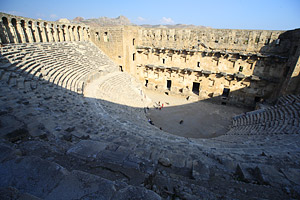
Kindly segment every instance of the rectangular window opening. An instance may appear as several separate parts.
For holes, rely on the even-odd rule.
[[[133,61],[135,61],[135,53],[133,53]]]
[[[242,72],[243,70],[243,66],[240,66],[239,68],[239,72]]]
[[[200,62],[197,62],[197,67],[200,67]]]

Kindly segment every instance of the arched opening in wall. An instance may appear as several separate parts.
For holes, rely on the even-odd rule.
[[[5,30],[6,28],[2,26],[0,26],[0,31],[1,29],[0,35],[2,43],[2,44],[6,44],[9,43],[9,38],[7,36],[7,31]]]
[[[56,33],[57,41],[60,42],[61,42],[60,33],[61,29],[60,31],[59,25],[54,25],[55,30],[56,28]]]
[[[69,41],[73,41],[73,38],[71,26],[67,26],[67,30],[69,33]]]
[[[63,24],[62,28],[61,32],[62,30],[63,41],[66,41],[65,34],[65,24],[64,26]]]
[[[136,54],[134,53],[133,53],[133,60],[134,62],[136,58]]]
[[[165,58],[162,59],[163,63],[164,65],[165,63]]]
[[[79,26],[77,27],[78,41],[81,41],[81,36],[80,31],[81,33],[81,27]]]
[[[200,87],[200,83],[197,82],[193,82],[192,92],[197,95],[199,95]]]
[[[45,34],[45,39],[46,41],[44,42],[49,42],[49,32],[48,34],[47,30],[46,26],[47,28],[47,24],[45,21],[44,23],[43,26],[44,24],[43,28],[42,28]]]
[[[104,32],[103,38],[104,42],[108,42],[109,40],[108,36],[108,32]]]
[[[43,42],[43,40],[40,27],[40,22],[37,22],[37,26],[38,34],[37,32],[38,36],[39,34],[40,42]]]
[[[135,38],[133,38],[133,47],[135,44]]]
[[[29,21],[28,23],[28,27],[30,32],[32,35],[33,42],[34,42],[38,41],[36,40],[36,36],[32,28],[33,24],[32,25],[32,21]]]
[[[24,36],[26,41],[24,42],[29,42],[29,37],[26,30],[25,25],[25,21],[23,20],[21,20],[21,27],[23,30]]]
[[[119,69],[122,73],[123,71],[123,69],[121,65],[120,64]]]
[[[167,89],[170,90],[171,90],[172,82],[171,80],[167,80]]]
[[[95,32],[95,37],[96,41],[100,41],[100,37],[99,32]]]
[[[6,35],[6,33],[4,29],[3,30],[2,26],[0,26],[0,34],[1,44],[0,45],[3,44],[9,43],[8,42],[5,35]]]
[[[8,24],[8,20],[5,16],[4,18],[3,16],[2,21],[6,30],[6,32],[8,36],[9,41],[6,42],[8,43],[14,43],[13,35],[12,34]]]
[[[54,25],[52,23],[50,26],[50,32],[51,32],[50,36],[52,37],[52,41],[55,42],[56,42],[54,29]]]
[[[73,41],[76,41],[75,32],[75,27],[74,26],[70,29],[72,30],[71,33],[72,31]]]
[[[13,28],[15,32],[17,38],[16,38],[18,43],[22,43],[21,35],[20,34],[18,29],[17,28],[17,22],[15,18],[13,18],[12,17],[11,22],[13,26]]]
[[[85,41],[86,39],[87,34],[86,27],[83,27],[82,30],[83,34],[82,41]]]
[[[149,86],[148,85],[148,81],[149,80],[145,79],[145,87]]]

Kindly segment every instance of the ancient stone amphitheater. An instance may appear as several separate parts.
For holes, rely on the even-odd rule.
[[[131,26],[91,28],[83,24],[67,24],[32,19],[0,13],[1,58],[0,69],[0,195],[1,199],[271,199],[300,199],[300,93],[299,80],[300,30],[282,31],[195,29],[154,29]],[[248,106],[256,110],[233,117],[229,130],[220,136],[208,139],[180,137],[163,131],[147,122],[146,114],[150,100],[144,92],[147,89],[192,99],[191,103],[203,100],[210,100],[217,104]]]

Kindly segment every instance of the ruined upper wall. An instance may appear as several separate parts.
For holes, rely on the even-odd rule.
[[[223,29],[179,29],[147,28],[141,28],[139,31],[139,44],[144,46],[157,47],[163,47],[183,49],[192,49],[203,50],[207,49],[214,50],[229,50],[236,51],[257,52],[266,53],[285,54],[289,49],[290,41],[281,39],[280,36],[284,31],[255,30],[245,30]]]
[[[125,66],[131,66],[132,54],[137,51],[135,48],[138,44],[138,31],[140,27],[134,26],[106,26],[100,27],[92,27],[90,33],[91,37],[91,41],[110,57],[114,61],[119,65],[124,67]]]
[[[113,60],[120,65],[122,65],[123,61],[123,43],[124,27],[122,26],[114,26],[110,27],[95,27],[91,28],[90,34],[91,36],[91,41],[103,51]]]
[[[55,22],[34,19],[16,16],[3,13],[0,13],[0,44],[15,43],[21,43],[44,42],[52,42],[75,41],[85,41],[89,40],[89,27],[83,24],[74,24]]]

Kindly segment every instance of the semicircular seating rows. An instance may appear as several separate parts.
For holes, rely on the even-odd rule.
[[[265,199],[290,197],[280,188],[285,187],[293,188],[298,186],[292,175],[299,171],[299,149],[298,134],[283,134],[273,135],[267,133],[273,129],[266,129],[264,134],[253,135],[248,129],[242,132],[237,125],[230,130],[233,135],[226,135],[212,139],[191,139],[172,135],[162,131],[148,123],[143,113],[144,108],[133,108],[130,104],[143,104],[129,75],[125,73],[117,72],[118,67],[91,42],[63,42],[61,43],[9,44],[0,48],[1,55],[0,74],[0,126],[1,139],[0,148],[0,195],[3,187],[10,186],[22,193],[27,193],[43,199],[77,199],[81,198],[96,199],[128,199],[132,198],[143,199],[177,198],[186,199],[215,199],[223,197],[229,199],[236,198],[259,197],[258,193],[239,190],[241,184],[247,184],[248,191],[266,191]],[[298,100],[289,102],[290,96],[278,101],[281,103],[263,112],[275,112],[275,118],[281,120],[280,110],[287,119],[283,124],[290,124],[291,119],[297,118],[294,109],[299,109]],[[81,95],[86,87],[96,81],[100,90],[107,99],[88,98]],[[244,122],[237,122],[242,117],[236,117],[236,123],[247,124],[251,125],[255,115],[260,118],[260,110]],[[112,101],[124,97],[123,104]],[[228,185],[236,189],[228,194]],[[131,103],[129,94],[134,96]],[[261,123],[267,123],[263,118]]]
[[[245,113],[234,117],[232,123],[231,130],[226,134],[233,135],[245,134],[249,135],[254,134],[254,135],[277,134],[300,134],[300,95],[288,95],[279,98],[277,104],[273,106],[269,107],[265,109],[261,109],[250,112]]]
[[[0,78],[12,86],[17,86],[21,88],[34,89],[38,83],[38,80],[44,80],[49,83],[59,87],[68,89],[75,92],[82,93],[84,85],[89,78],[96,73],[101,74],[106,73],[115,69],[113,63],[91,43],[87,42],[64,42],[60,43],[47,43],[33,44],[29,43],[25,44],[8,44],[1,48],[1,74]],[[30,82],[30,80],[37,80],[34,82]]]

